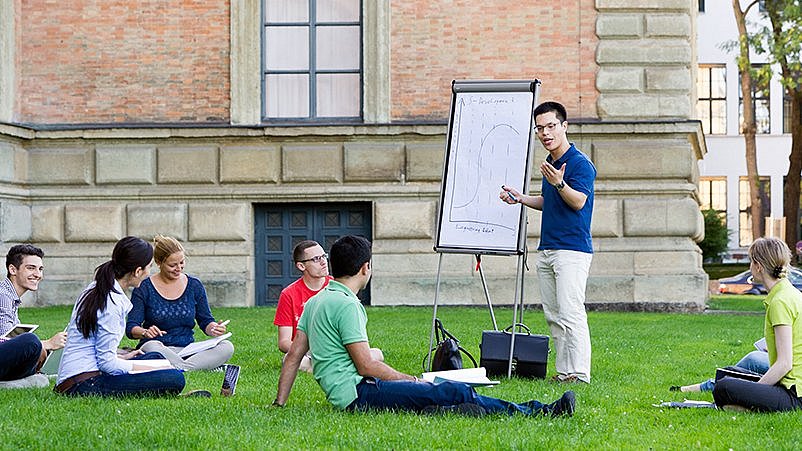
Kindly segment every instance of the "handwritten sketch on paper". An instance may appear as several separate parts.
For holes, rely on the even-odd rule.
[[[442,189],[437,248],[462,248],[513,253],[517,249],[521,224],[522,206],[503,203],[498,197],[502,184],[522,190],[525,186],[532,122],[534,93],[528,90],[524,92],[456,92],[449,127],[449,143]]]

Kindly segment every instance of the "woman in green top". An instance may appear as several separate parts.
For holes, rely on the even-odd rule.
[[[798,388],[802,382],[802,317],[802,293],[795,288],[786,277],[792,254],[785,242],[776,238],[760,238],[749,247],[750,267],[754,279],[764,285],[769,292],[764,301],[766,309],[764,328],[769,357],[770,368],[758,382],[726,377],[718,381],[714,389],[713,394],[717,407],[751,410],[766,412],[791,410],[802,408],[802,402],[799,397]]]

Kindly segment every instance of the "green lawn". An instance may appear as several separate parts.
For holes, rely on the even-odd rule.
[[[762,313],[765,311],[763,303],[766,295],[714,295],[707,303],[708,310],[723,311],[754,312]]]
[[[569,386],[577,392],[578,410],[574,417],[557,419],[496,416],[469,418],[453,416],[433,417],[402,413],[341,413],[330,406],[310,375],[300,374],[287,407],[272,408],[281,357],[276,349],[272,308],[215,308],[217,318],[229,319],[236,350],[233,362],[243,366],[235,397],[219,397],[222,373],[187,373],[188,389],[205,388],[215,393],[212,399],[65,399],[45,389],[0,391],[4,414],[0,440],[4,449],[165,449],[169,448],[256,449],[334,448],[357,449],[626,449],[733,448],[793,449],[802,440],[801,413],[767,414],[737,413],[699,409],[676,410],[652,407],[652,403],[682,399],[684,395],[667,391],[670,385],[695,383],[712,375],[716,366],[732,364],[752,348],[752,343],[762,335],[761,315],[721,315],[590,312],[589,316],[593,345],[593,384]],[[428,342],[431,308],[368,308],[370,343],[383,349],[388,362],[404,372],[420,373],[421,358]],[[480,334],[490,323],[486,308],[440,307],[440,315],[446,325],[478,359]],[[512,379],[496,387],[479,389],[484,394],[520,401],[535,398],[551,401],[568,387],[541,380]],[[51,334],[63,328],[69,308],[23,309],[20,316],[24,322],[39,323],[42,334]],[[547,330],[541,311],[526,311],[525,320],[537,333]],[[510,309],[496,309],[500,325],[511,317]],[[690,399],[713,400],[710,394],[689,394]],[[552,359],[548,374],[554,372]]]

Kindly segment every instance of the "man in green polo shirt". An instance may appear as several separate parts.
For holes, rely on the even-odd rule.
[[[574,392],[566,391],[561,398],[550,404],[543,404],[536,400],[518,404],[477,394],[473,388],[463,383],[454,382],[432,383],[421,381],[416,377],[399,372],[383,362],[372,358],[366,330],[367,316],[364,308],[355,294],[366,286],[371,277],[371,242],[364,238],[346,235],[335,242],[330,251],[331,271],[334,278],[323,290],[308,301],[299,322],[296,336],[282,366],[275,406],[284,406],[287,401],[302,358],[309,351],[312,357],[314,376],[332,404],[342,410],[393,409],[426,412],[452,411],[472,415],[481,415],[485,413],[518,413],[529,415],[571,416],[575,409]]]

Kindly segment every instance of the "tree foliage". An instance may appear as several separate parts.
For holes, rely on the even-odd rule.
[[[729,233],[721,213],[713,209],[709,209],[702,212],[704,220],[704,228],[705,234],[704,238],[699,244],[703,257],[703,261],[717,261],[722,254],[728,249],[728,235]]]

